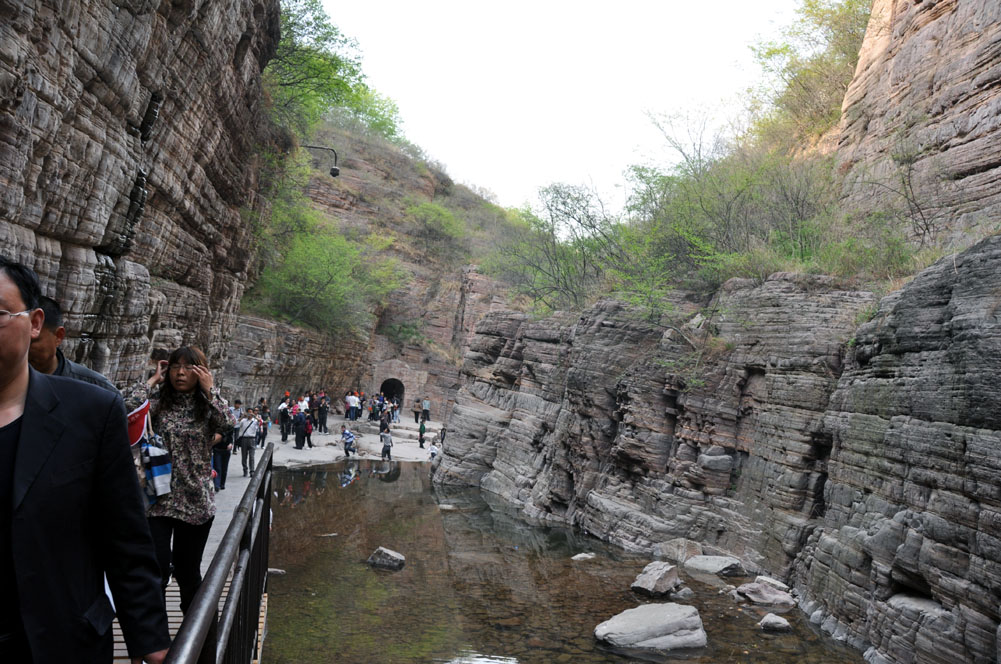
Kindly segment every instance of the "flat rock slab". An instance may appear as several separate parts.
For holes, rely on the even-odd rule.
[[[684,562],[685,568],[692,571],[723,576],[745,576],[746,572],[738,558],[730,556],[718,556],[698,555],[690,558]]]
[[[708,641],[698,611],[695,607],[671,603],[642,605],[625,611],[598,625],[593,633],[597,639],[616,647],[667,650],[704,647]]]
[[[667,562],[656,561],[648,564],[631,585],[632,590],[653,596],[662,596],[672,591],[680,585],[677,567]]]
[[[796,602],[792,595],[773,586],[766,583],[760,583],[754,582],[741,585],[735,590],[738,594],[746,598],[755,604],[777,606],[794,606]]]
[[[367,564],[378,568],[394,570],[399,570],[403,568],[405,564],[405,557],[399,553],[384,547],[378,547],[370,556],[367,561]]]

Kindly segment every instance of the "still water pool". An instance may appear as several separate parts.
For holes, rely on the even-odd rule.
[[[765,612],[736,604],[712,584],[685,578],[696,595],[686,602],[699,608],[710,645],[697,651],[649,658],[610,652],[593,639],[594,626],[622,611],[648,601],[628,589],[650,558],[627,553],[569,529],[528,524],[491,496],[475,490],[431,487],[427,464],[362,461],[304,470],[276,470],[270,564],[288,573],[268,579],[269,613],[263,660],[269,664],[311,662],[386,664],[419,662],[472,663],[718,662],[825,663],[862,662],[860,655],[816,633],[797,609],[784,614],[796,627],[793,635],[765,636],[754,625]],[[399,572],[373,570],[364,561],[380,545],[406,555],[406,566]],[[595,559],[577,562],[569,558],[580,552],[595,552]]]

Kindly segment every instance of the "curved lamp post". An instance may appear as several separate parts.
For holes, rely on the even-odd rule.
[[[336,151],[332,148],[324,146],[309,145],[305,144],[301,144],[301,147],[312,149],[317,149],[328,150],[334,153],[334,165],[331,167],[329,172],[332,177],[337,177],[339,174],[339,168],[337,164],[338,158]]]

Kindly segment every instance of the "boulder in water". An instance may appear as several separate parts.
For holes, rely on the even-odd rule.
[[[399,570],[403,568],[405,564],[405,557],[399,553],[384,547],[378,547],[370,556],[367,561],[368,564],[374,567],[393,570]]]
[[[794,606],[796,603],[792,595],[787,592],[780,590],[769,584],[753,582],[741,585],[735,591],[755,604],[778,606]]]
[[[757,625],[764,631],[777,632],[787,632],[792,630],[791,624],[785,619],[773,613],[767,613]]]
[[[596,554],[589,552],[584,553],[580,553],[575,555],[570,558],[575,561],[581,561],[594,559],[596,556]]]
[[[667,650],[704,647],[708,641],[698,611],[695,607],[671,603],[642,605],[625,611],[598,625],[594,632],[596,638],[615,647]]]
[[[666,562],[655,561],[648,564],[631,585],[632,590],[654,596],[662,596],[670,592],[681,584],[676,566]]]

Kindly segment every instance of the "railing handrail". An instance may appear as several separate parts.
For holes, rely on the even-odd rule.
[[[272,467],[274,444],[270,442],[266,447],[225,533],[187,612],[168,653],[165,664],[192,664],[197,661],[213,624],[218,619],[226,631],[220,629],[215,661],[221,662],[225,653],[235,615],[241,604],[238,600],[243,593],[244,586],[253,581],[247,578],[246,564],[261,534],[260,527],[269,523]],[[239,562],[222,615],[218,616],[218,605],[234,562]],[[243,617],[252,620],[255,627],[260,609],[259,602],[251,608],[255,615]],[[264,563],[262,573],[266,575],[267,552],[263,551]],[[251,516],[258,516],[257,523],[251,522]],[[234,581],[240,580],[239,587]]]

